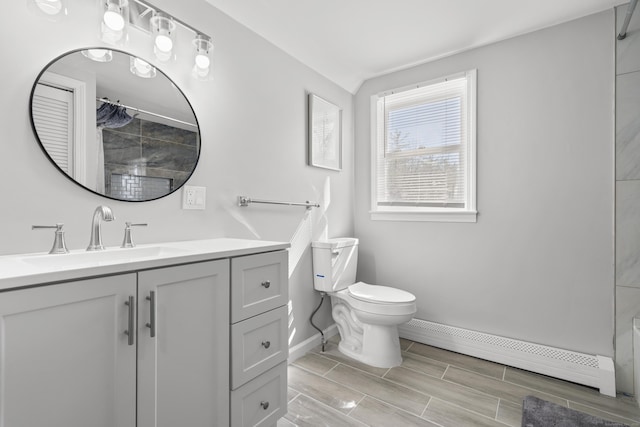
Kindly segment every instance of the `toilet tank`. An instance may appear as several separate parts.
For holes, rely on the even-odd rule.
[[[334,238],[321,241],[316,241],[312,242],[312,258],[313,266],[314,288],[319,291],[326,292],[336,292],[345,288],[355,283],[356,277],[358,246],[358,238]]]

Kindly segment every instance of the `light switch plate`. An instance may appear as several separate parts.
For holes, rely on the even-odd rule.
[[[183,202],[182,209],[199,210],[205,210],[206,192],[206,187],[192,186],[186,186],[186,184],[183,188]]]

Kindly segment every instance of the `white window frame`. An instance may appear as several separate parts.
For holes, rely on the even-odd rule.
[[[405,221],[461,222],[477,222],[476,197],[477,189],[476,177],[477,157],[476,136],[477,70],[473,69],[468,71],[421,83],[380,93],[371,97],[371,203],[370,218],[374,220]],[[466,161],[465,204],[464,208],[435,207],[391,206],[378,206],[377,200],[378,170],[377,164],[378,158],[378,100],[392,93],[397,93],[438,83],[463,76],[467,79],[467,122]]]

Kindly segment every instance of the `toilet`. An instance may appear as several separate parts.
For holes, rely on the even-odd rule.
[[[332,307],[332,316],[337,325],[341,339],[339,346],[340,352],[367,365],[384,368],[399,366],[402,360],[397,326],[411,320],[416,312],[415,296],[409,292],[386,286],[373,285],[362,282],[355,283],[358,252],[358,238],[335,238],[322,241],[312,242],[312,249],[314,284],[315,289],[330,296]]]

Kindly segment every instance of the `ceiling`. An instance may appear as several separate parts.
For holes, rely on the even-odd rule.
[[[605,10],[629,2],[626,0],[360,0],[204,0],[310,67],[350,92],[355,93],[364,81],[373,77],[421,63]]]

